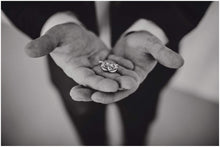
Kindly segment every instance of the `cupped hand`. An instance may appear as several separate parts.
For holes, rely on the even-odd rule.
[[[57,25],[48,30],[46,34],[34,40],[27,44],[26,49],[27,54],[32,57],[40,57],[45,55],[50,54],[55,62],[68,76],[74,80],[79,84],[92,89],[102,92],[116,92],[119,88],[119,84],[114,80],[110,78],[107,78],[103,76],[98,74],[95,70],[98,66],[100,60],[105,60],[107,57],[110,51],[100,39],[96,35],[82,27],[73,23],[64,23],[66,24]],[[118,77],[119,80],[124,81],[122,77]],[[130,62],[130,68],[132,65]]]
[[[71,92],[76,97],[91,97],[92,100],[99,103],[107,104],[119,101],[125,98],[136,91],[141,83],[142,83],[149,73],[151,72],[158,62],[166,67],[171,68],[180,68],[183,64],[183,60],[181,56],[175,52],[168,48],[156,37],[150,33],[146,31],[138,31],[127,35],[123,35],[116,44],[112,51],[112,55],[107,58],[116,62],[120,65],[122,65],[120,58],[124,58],[132,61],[134,65],[133,70],[127,69],[122,66],[119,66],[118,73],[122,75],[127,76],[133,79],[133,83],[128,83],[131,84],[129,89],[120,90],[116,92],[107,92],[93,91],[83,86],[78,86],[73,88]],[[87,91],[86,95],[84,91]]]

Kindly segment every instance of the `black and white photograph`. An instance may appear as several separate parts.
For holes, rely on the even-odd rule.
[[[213,1],[1,1],[1,146],[8,146],[219,146],[219,1]]]

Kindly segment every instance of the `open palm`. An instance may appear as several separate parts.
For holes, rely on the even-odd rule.
[[[109,93],[97,91],[92,93],[89,93],[93,101],[106,104],[116,102],[125,98],[136,91],[139,86],[153,69],[156,66],[157,62],[169,68],[180,68],[183,64],[183,60],[181,56],[170,49],[164,46],[162,42],[156,37],[150,33],[146,31],[138,31],[140,32],[135,32],[129,35],[122,36],[116,44],[112,51],[112,55],[107,58],[117,62],[121,66],[120,59],[116,61],[114,56],[119,56],[128,60],[132,61],[134,66],[132,70],[123,70],[127,72],[118,72],[124,75],[134,79],[132,85],[130,89],[121,90],[113,93]],[[74,91],[80,90],[83,94],[83,90],[87,90],[87,94],[89,90],[84,87],[77,87]],[[79,95],[81,93],[76,93]]]
[[[39,38],[32,41],[26,46],[26,51],[29,56],[34,57],[40,57],[46,55],[50,53],[51,56],[57,65],[62,68],[65,73],[71,78],[81,85],[100,91],[107,92],[114,92],[118,90],[119,86],[117,82],[109,78],[106,78],[95,73],[96,72],[92,69],[99,65],[99,60],[104,60],[108,55],[110,50],[108,49],[102,41],[91,32],[87,30],[80,26],[73,23],[67,23],[55,26],[48,31],[44,35]]]

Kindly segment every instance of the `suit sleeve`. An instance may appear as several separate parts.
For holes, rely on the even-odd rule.
[[[40,33],[42,28],[44,24],[48,19],[49,17],[58,12],[67,11],[72,11],[75,15],[80,17],[79,20],[83,23],[85,23],[85,27],[86,26],[94,28],[95,24],[95,23],[91,18],[95,20],[93,14],[92,10],[94,9],[93,5],[91,5],[91,2],[38,2],[2,2],[2,10],[15,26],[27,35],[33,39],[34,39],[40,36]],[[89,13],[91,17],[87,20]],[[93,25],[88,26],[88,23],[90,23]]]
[[[127,2],[111,2],[111,19],[112,33],[115,33],[112,36],[112,44],[114,45],[122,33],[133,24],[140,19],[150,20],[163,31],[166,35],[169,41],[167,45],[170,48],[177,50],[178,48],[179,42],[182,38],[185,35],[195,28],[205,13],[211,2],[170,2],[162,1],[138,2],[131,1]],[[150,33],[151,31],[148,29]]]
[[[17,28],[21,30],[26,34],[32,38],[36,38],[40,35],[40,31],[42,27],[45,22],[54,12],[52,11],[48,11],[39,4],[38,3],[22,2],[2,2],[2,9],[3,11],[6,15]]]

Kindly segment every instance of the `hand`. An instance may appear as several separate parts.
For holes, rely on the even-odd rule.
[[[183,60],[181,56],[170,49],[164,46],[162,42],[156,37],[150,33],[146,31],[139,31],[126,36],[122,36],[117,43],[113,49],[113,54],[121,57],[122,58],[128,59],[133,62],[134,66],[134,71],[128,70],[124,70],[123,74],[129,76],[134,79],[134,82],[131,89],[122,90],[114,93],[108,93],[97,91],[95,92],[85,88],[86,87],[80,86],[76,87],[72,89],[72,93],[76,96],[83,97],[91,97],[93,101],[106,104],[116,102],[125,98],[129,95],[135,92],[139,86],[153,69],[156,66],[157,62],[169,68],[180,68],[183,64]],[[120,60],[115,60],[116,57],[110,54],[109,59],[117,62],[121,66]],[[85,94],[84,90],[88,92]]]
[[[118,83],[114,80],[96,74],[93,69],[99,64],[98,60],[105,60],[107,57],[110,51],[98,37],[97,37],[91,32],[80,26],[73,23],[67,23],[59,25],[53,27],[42,36],[30,42],[26,47],[26,51],[29,56],[34,57],[40,57],[45,55],[50,54],[53,59],[58,66],[62,68],[65,73],[71,78],[81,85],[100,91],[107,92],[113,92],[117,91],[119,87]]]

